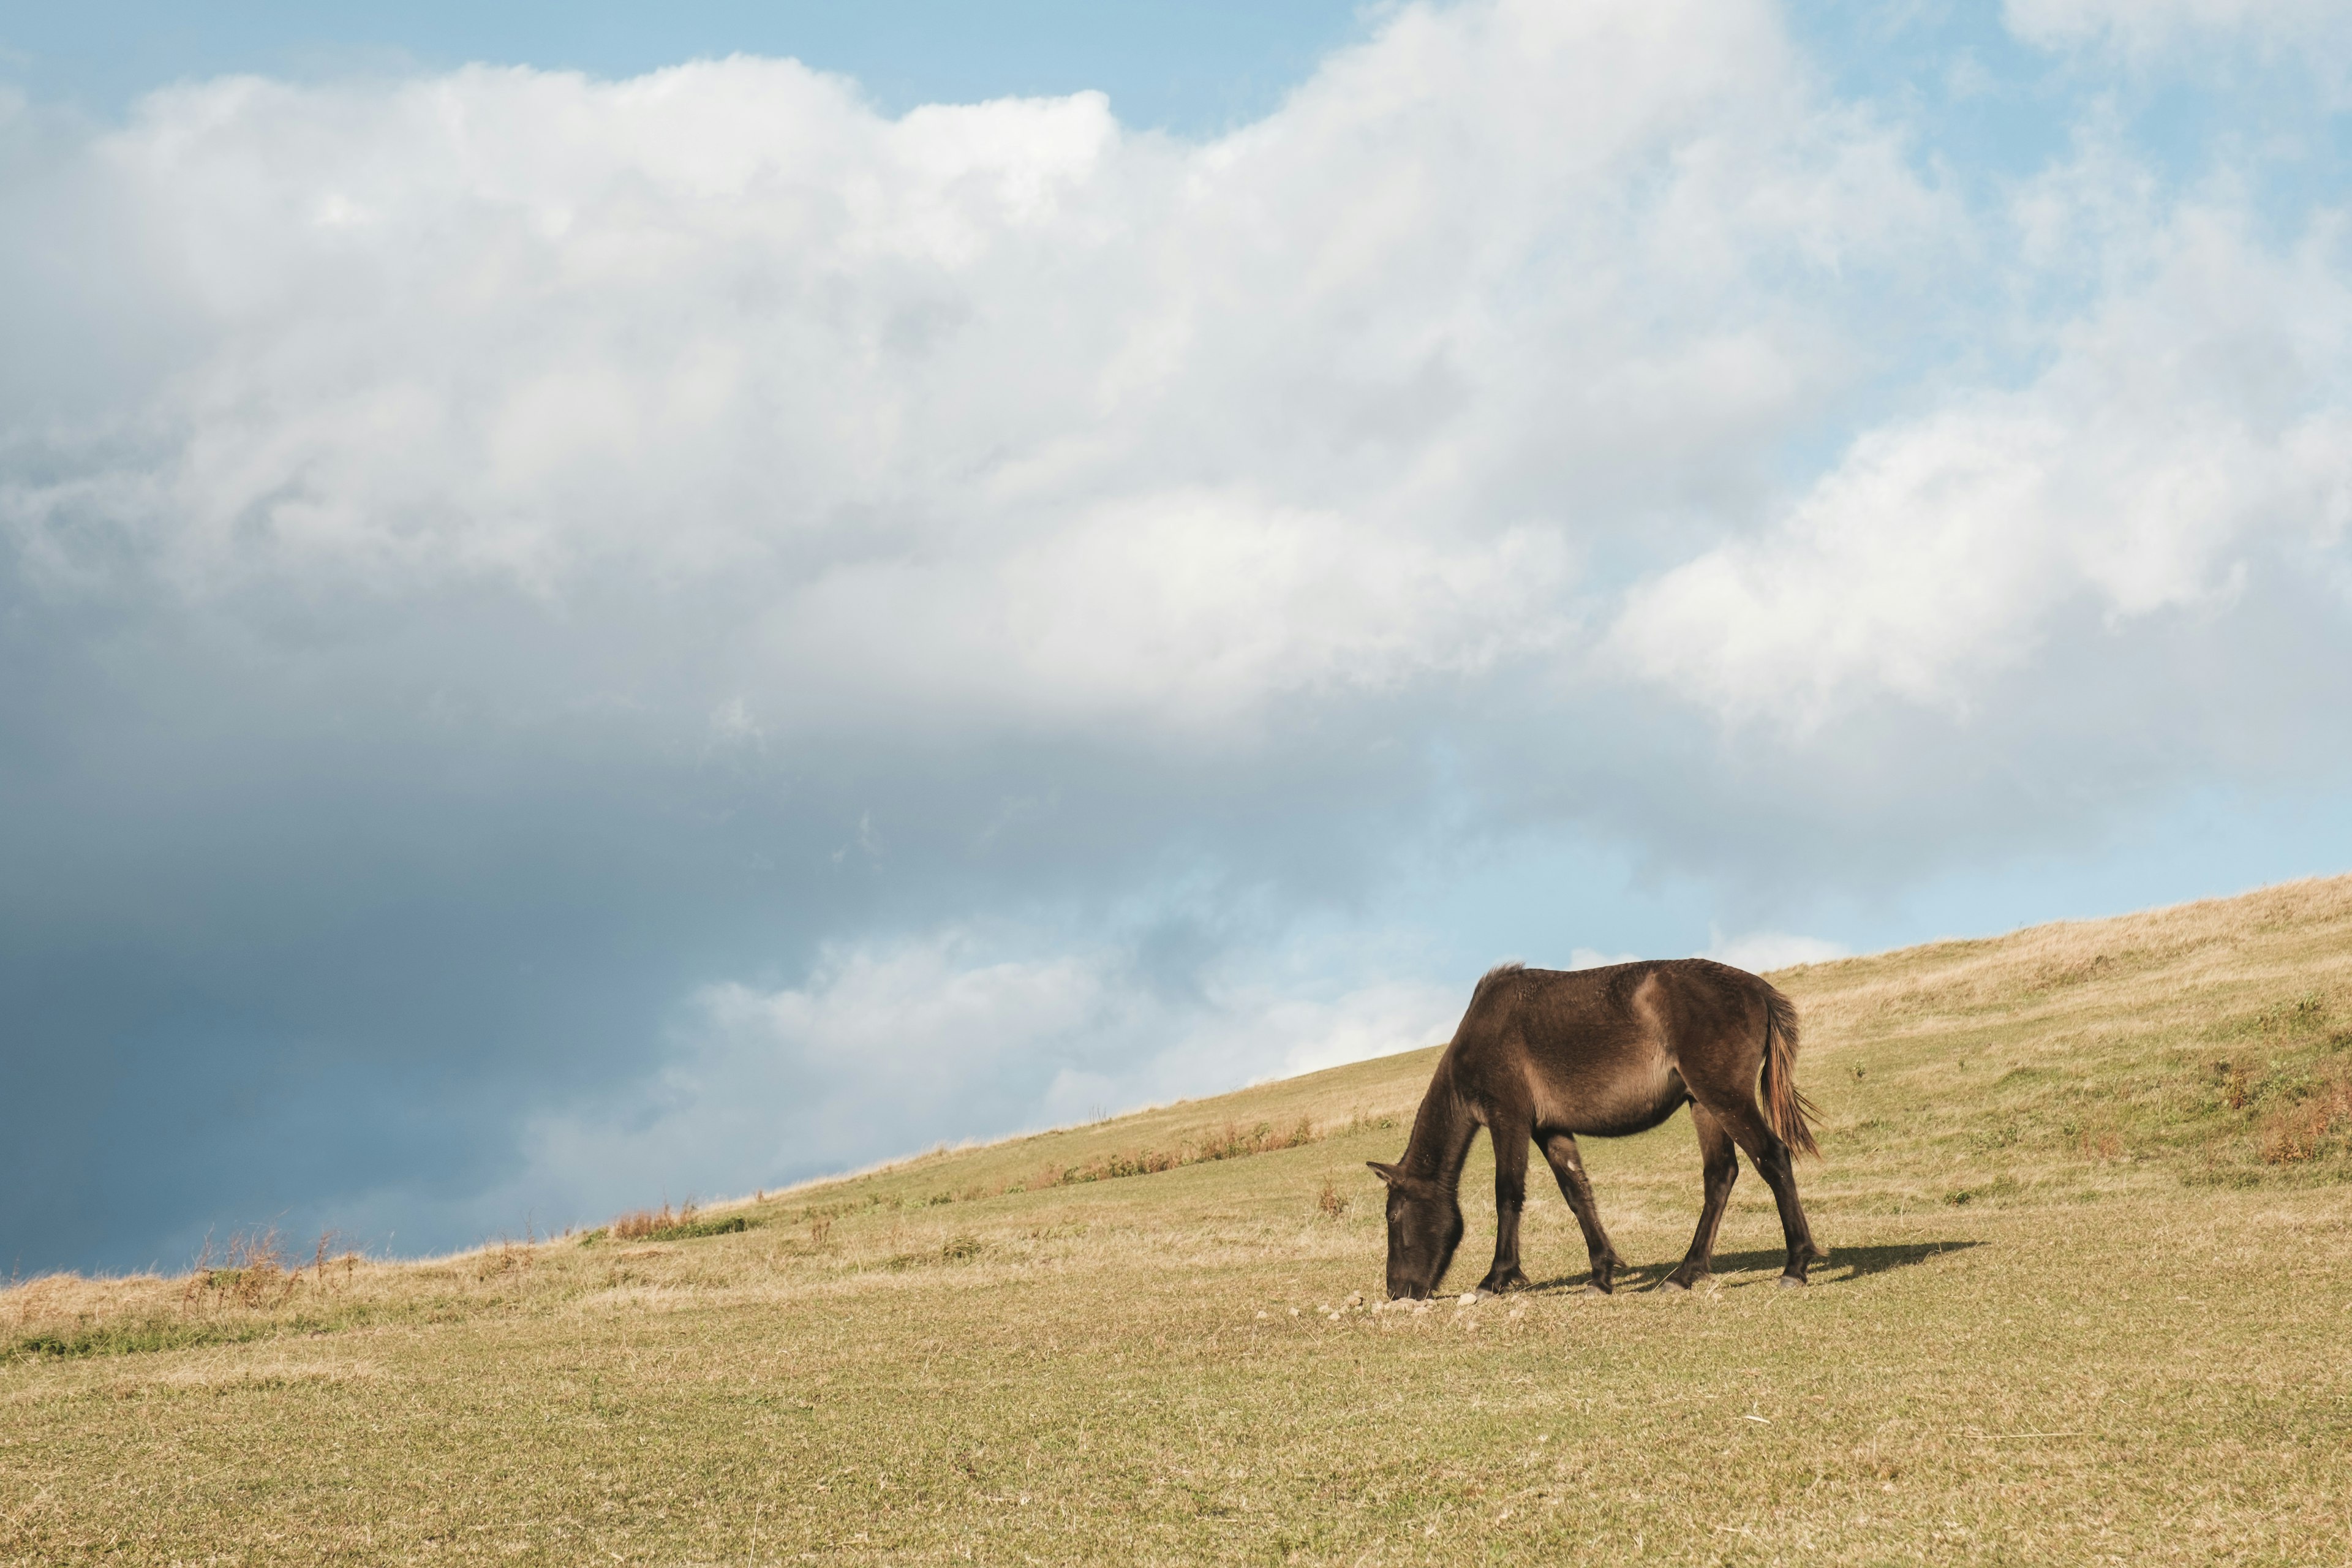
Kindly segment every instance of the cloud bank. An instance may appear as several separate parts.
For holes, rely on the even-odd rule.
[[[689,1190],[704,1194],[1441,1039],[1481,953],[1428,913],[1465,875],[1575,838],[1713,889],[1722,955],[1770,964],[1842,951],[1798,930],[1822,898],[1899,887],[2002,846],[2042,847],[2167,793],[2344,760],[2315,722],[2344,666],[2352,454],[2341,215],[2266,202],[2255,169],[2170,182],[2091,100],[2067,158],[1986,198],[1948,169],[1901,105],[1839,99],[1770,6],[1495,4],[1400,10],[1257,122],[1205,143],[1129,131],[1097,94],[877,112],[853,83],[778,59],[702,60],[623,82],[517,68],[301,87],[245,78],[174,87],[93,134],[16,104],[0,134],[0,333],[26,349],[0,372],[0,989],[25,1089],[1,1113],[26,1262],[142,1262],[215,1226],[287,1215],[430,1247]],[[2017,5],[2027,41],[2071,48],[2126,25],[2092,8]],[[1567,964],[1624,951],[1600,893],[1519,882],[1514,899],[1594,907]]]

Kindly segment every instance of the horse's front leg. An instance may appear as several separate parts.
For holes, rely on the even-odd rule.
[[[1497,1226],[1496,1247],[1493,1265],[1478,1289],[1496,1293],[1528,1288],[1528,1282],[1521,1269],[1519,1258],[1519,1226],[1525,1200],[1525,1180],[1532,1128],[1525,1124],[1490,1126],[1495,1155]]]
[[[1543,1151],[1587,1243],[1591,1269],[1588,1289],[1596,1294],[1613,1294],[1615,1273],[1625,1266],[1607,1237],[1598,1214],[1596,1202],[1573,1135],[1563,1131],[1546,1136]]]

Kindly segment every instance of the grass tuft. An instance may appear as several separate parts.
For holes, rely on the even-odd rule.
[[[590,1247],[607,1240],[622,1242],[667,1242],[741,1233],[766,1223],[765,1216],[739,1212],[719,1215],[705,1215],[690,1200],[675,1211],[666,1202],[659,1209],[630,1211],[600,1227],[581,1234],[577,1245]]]

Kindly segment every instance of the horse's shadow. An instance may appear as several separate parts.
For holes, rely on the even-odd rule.
[[[1842,1284],[1984,1245],[1971,1238],[1914,1243],[1833,1247],[1830,1258],[1813,1265],[1810,1276],[1814,1284]],[[1784,1249],[1716,1254],[1712,1270],[1726,1289],[1773,1284],[1787,1258]],[[1654,1287],[1678,1266],[1680,1259],[1622,1268],[1615,1280],[1617,1294]],[[1538,1281],[1531,1288],[1538,1293],[1582,1289],[1591,1279],[1590,1271]],[[1748,1279],[1722,1278],[1744,1274],[1760,1276]]]

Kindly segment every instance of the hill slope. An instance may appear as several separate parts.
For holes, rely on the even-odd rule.
[[[1395,1156],[1434,1053],[1414,1053],[711,1209],[628,1240],[611,1231],[413,1264],[334,1260],[292,1271],[267,1254],[177,1279],[39,1279],[0,1293],[0,1563],[83,1559],[641,1561],[1450,1562],[1580,1551],[1692,1561],[2345,1561],[2352,1510],[2352,878],[1780,973],[1807,1021],[1800,1078],[1824,1110],[1824,1161],[1799,1173],[1818,1230],[1836,1253],[1809,1292],[1771,1291],[1779,1237],[1761,1183],[1746,1174],[1725,1227],[1715,1288],[1689,1299],[1581,1297],[1582,1246],[1555,1194],[1531,1201],[1525,1240],[1534,1295],[1417,1313],[1349,1307],[1381,1280],[1380,1189],[1360,1162]],[[1678,1259],[1698,1204],[1694,1141],[1681,1117],[1640,1139],[1586,1144],[1605,1217],[1642,1284]],[[1475,1279],[1492,1235],[1481,1145],[1455,1285]]]

